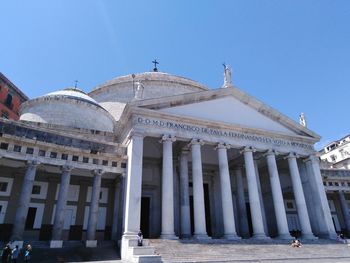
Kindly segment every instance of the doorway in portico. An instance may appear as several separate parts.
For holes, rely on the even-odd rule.
[[[210,207],[209,190],[209,185],[206,183],[203,184],[204,192],[204,199],[205,209],[206,225],[206,229],[208,236],[212,236],[211,221]],[[193,196],[191,193],[190,198],[190,206],[191,226],[191,230],[192,236],[194,233],[194,213],[193,200]],[[189,187],[192,188],[194,184],[190,183],[189,183]]]
[[[36,215],[37,209],[36,207],[29,207],[26,219],[25,228],[26,229],[32,229],[34,228],[34,224]]]
[[[142,197],[141,202],[141,210],[140,227],[144,238],[149,238],[150,219],[150,197]]]

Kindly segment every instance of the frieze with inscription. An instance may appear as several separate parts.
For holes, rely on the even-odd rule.
[[[242,140],[264,143],[279,146],[288,146],[300,148],[308,150],[313,150],[313,146],[309,144],[306,144],[298,142],[294,142],[282,139],[278,139],[270,137],[265,136],[253,135],[242,133],[236,131],[232,131],[219,129],[215,129],[182,123],[171,121],[165,121],[151,118],[137,117],[135,120],[136,124],[164,128],[171,129],[175,131],[189,132],[197,134],[203,134],[215,136],[224,137]]]

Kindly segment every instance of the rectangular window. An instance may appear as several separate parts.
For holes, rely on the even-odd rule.
[[[38,155],[44,157],[46,153],[44,150],[39,150]]]
[[[77,162],[79,158],[79,156],[77,156],[73,155],[72,160],[72,161],[76,161]]]
[[[112,167],[117,167],[117,162],[112,162]]]
[[[9,145],[8,143],[0,143],[0,149],[7,150]]]
[[[32,194],[40,195],[41,187],[40,185],[33,185],[32,192]]]
[[[57,152],[51,152],[50,154],[50,158],[57,158]]]
[[[121,168],[126,168],[126,163],[121,163]]]
[[[102,163],[102,165],[107,166],[108,164],[108,160],[103,160]]]
[[[88,157],[83,157],[83,163],[88,163],[89,159]]]
[[[14,152],[21,152],[21,149],[22,147],[18,145],[14,145],[14,150],[13,148]]]
[[[93,159],[93,164],[97,164],[96,165],[98,164],[98,159]]]
[[[9,119],[9,115],[8,111],[3,110],[1,116],[2,117],[6,119]]]
[[[35,149],[29,147],[26,149],[26,153],[29,154],[33,154],[34,150]]]
[[[13,98],[11,94],[8,94],[6,99],[5,104],[7,107],[12,109],[12,98]]]
[[[62,154],[61,157],[62,160],[67,160],[68,158],[68,154]]]
[[[336,155],[331,155],[330,157],[333,162],[335,162],[337,158]]]
[[[8,183],[9,182],[0,182],[0,191],[2,192],[6,192],[7,191]]]

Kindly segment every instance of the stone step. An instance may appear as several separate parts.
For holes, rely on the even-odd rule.
[[[141,263],[160,263],[162,262],[161,257],[162,256],[156,255],[137,255],[135,256],[134,257],[134,262]]]
[[[152,246],[139,246],[137,247],[133,247],[129,248],[132,252],[133,255],[154,255],[155,253],[155,248]]]
[[[161,240],[151,240],[151,245],[155,247],[155,252],[162,257],[162,262],[167,263],[194,263],[204,262],[208,263],[227,262],[255,262],[257,261],[270,262],[278,260],[292,260],[296,258],[303,260],[310,258],[315,259],[314,263],[321,259],[331,258],[331,262],[339,257],[346,258],[346,262],[350,262],[350,251],[346,244],[328,240],[321,240],[303,243],[302,248],[291,248],[290,242],[282,241],[271,241],[260,243],[256,243],[256,241],[234,242],[230,242],[219,240],[212,240],[209,242],[199,242],[196,240]]]

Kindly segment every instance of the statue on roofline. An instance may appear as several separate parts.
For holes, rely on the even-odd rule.
[[[227,87],[232,85],[231,76],[232,72],[231,74],[231,67],[230,69],[229,65],[227,65],[224,63],[223,62],[224,70],[224,87]]]
[[[299,116],[299,121],[300,125],[304,126],[305,128],[307,125],[304,113],[301,113]]]

